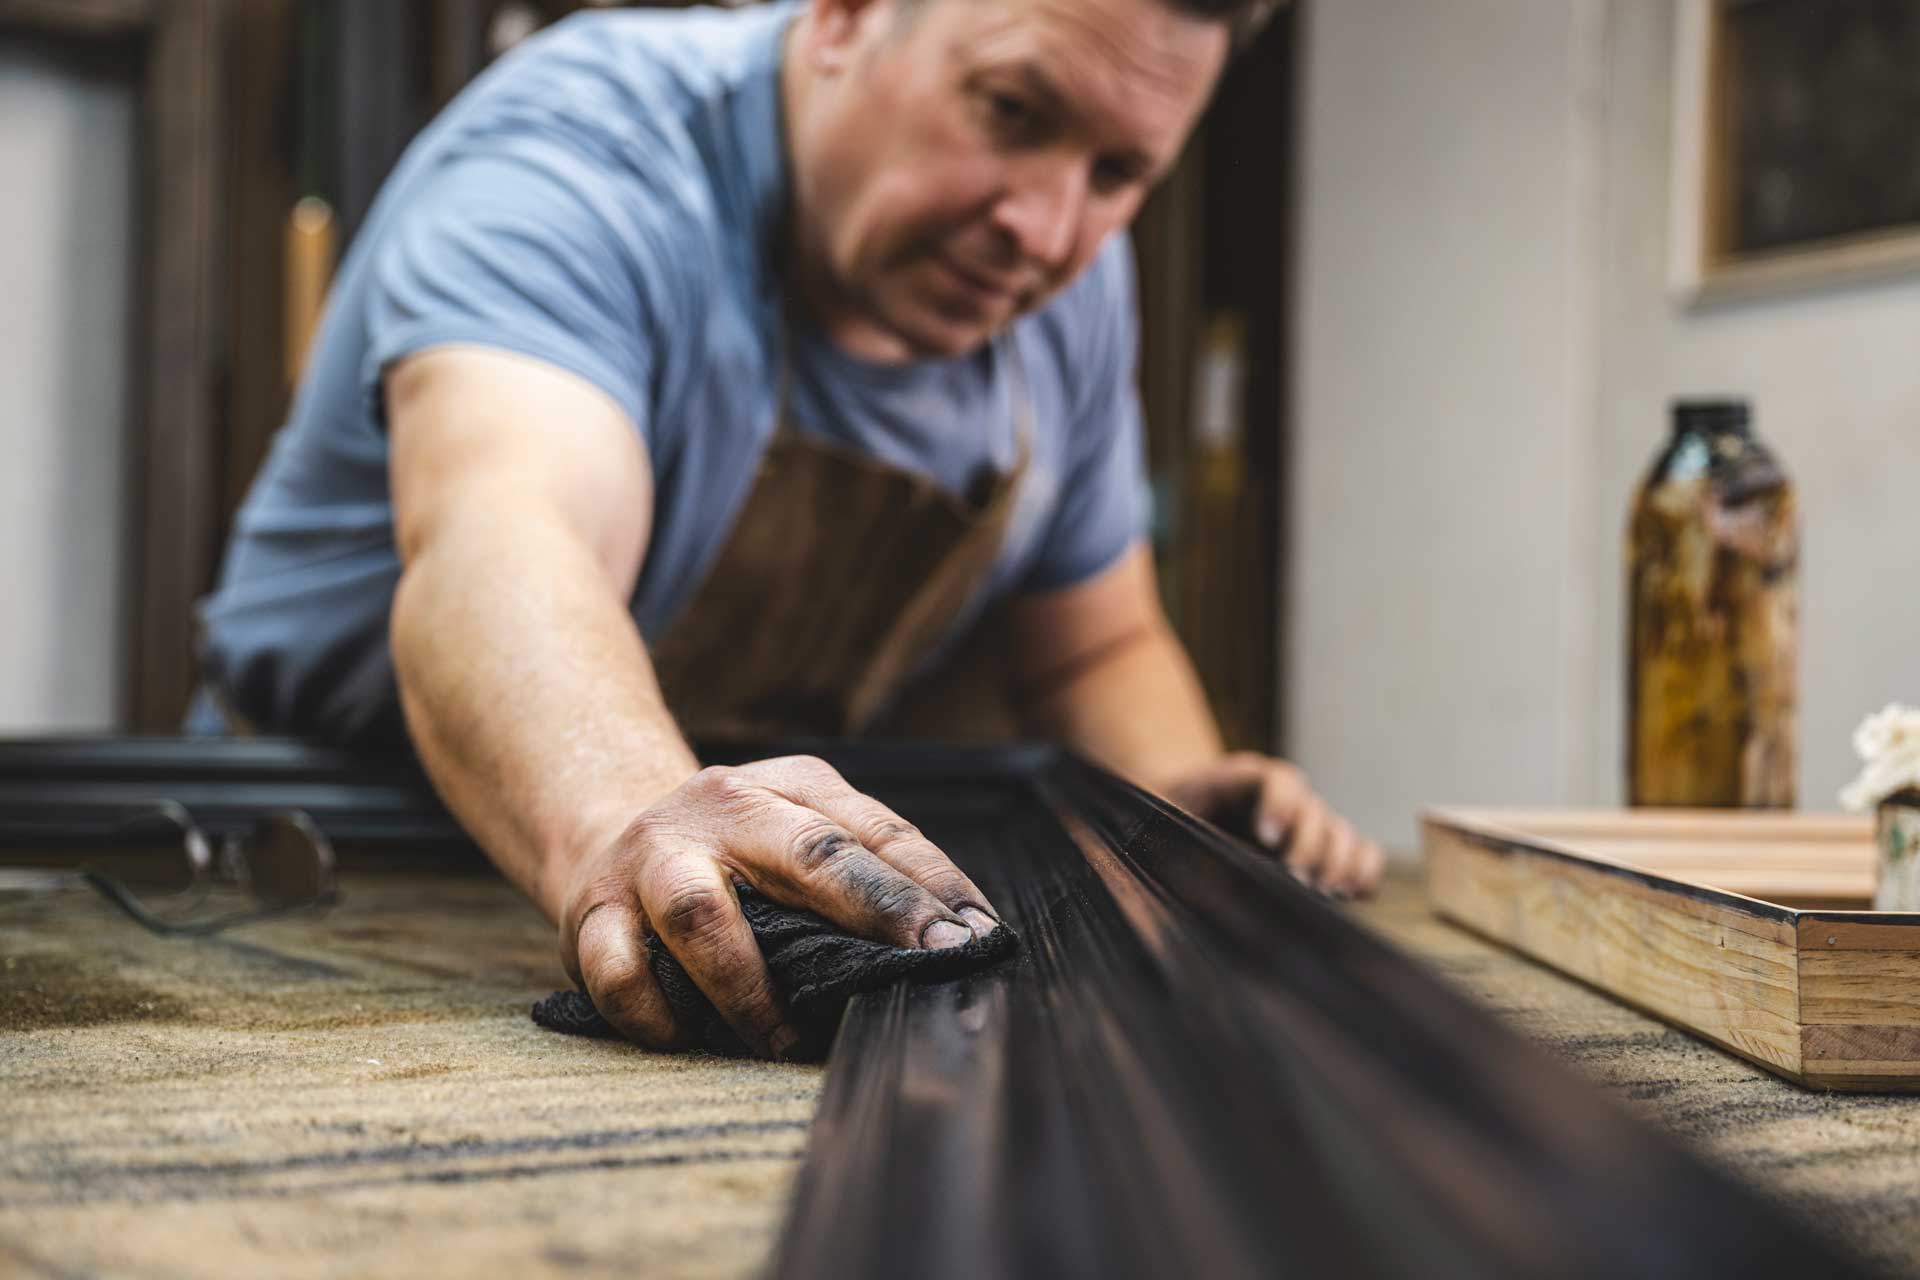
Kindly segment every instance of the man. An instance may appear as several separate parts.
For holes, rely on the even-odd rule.
[[[992,927],[992,905],[915,829],[811,758],[701,770],[686,732],[857,732],[994,601],[1008,601],[1012,676],[1025,721],[1204,814],[1252,808],[1258,835],[1308,881],[1341,894],[1372,886],[1381,857],[1280,761],[1224,754],[1190,665],[1161,614],[1142,536],[1140,430],[1131,380],[1134,314],[1124,226],[1179,152],[1224,64],[1246,0],[816,0],[736,12],[626,13],[574,18],[488,72],[416,143],[389,182],[345,264],[294,411],[240,516],[219,592],[203,607],[208,688],[236,717],[355,743],[408,736],[446,801],[494,860],[558,923],[566,966],[612,1024],[653,1047],[682,1040],[644,961],[646,936],[657,933],[751,1047],[778,1056],[794,1041],[733,894],[739,880],[864,935],[905,946],[950,947]]]

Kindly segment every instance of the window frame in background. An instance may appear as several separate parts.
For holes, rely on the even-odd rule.
[[[218,143],[224,5],[218,0],[0,0],[0,38],[25,37],[58,47],[95,51],[111,48],[125,56],[137,105],[135,208],[128,420],[127,623],[120,721],[138,730],[176,729],[194,683],[191,606],[210,579],[217,550],[218,364],[220,333],[215,308],[221,278]]]

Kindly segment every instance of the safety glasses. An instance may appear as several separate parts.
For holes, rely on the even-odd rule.
[[[246,833],[229,835],[216,845],[182,805],[162,800],[129,815],[95,846],[78,870],[0,873],[0,887],[49,888],[84,882],[153,933],[166,936],[206,936],[234,926],[337,902],[336,856],[329,841],[305,812],[290,809],[265,813]],[[247,905],[234,907],[232,890],[237,889]]]

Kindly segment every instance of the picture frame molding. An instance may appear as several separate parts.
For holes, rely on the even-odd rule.
[[[1800,246],[1740,255],[1728,254],[1718,242],[1732,188],[1725,157],[1716,150],[1715,138],[1721,136],[1719,88],[1726,73],[1719,21],[1730,0],[1677,0],[1676,13],[1668,272],[1670,292],[1682,306],[1696,307],[1828,287],[1863,283],[1920,273],[1920,223],[1821,240]]]

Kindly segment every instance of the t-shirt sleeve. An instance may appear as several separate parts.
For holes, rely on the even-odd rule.
[[[673,291],[664,277],[676,258],[643,200],[622,189],[618,178],[565,155],[471,154],[450,161],[409,195],[408,204],[381,227],[366,299],[367,348],[360,379],[378,423],[385,425],[381,377],[394,362],[430,347],[455,344],[484,345],[536,358],[579,376],[609,395],[647,437],[657,352],[648,335],[674,332]]]
[[[1035,561],[1020,587],[1023,592],[1041,592],[1074,585],[1106,569],[1147,534],[1149,515],[1143,414],[1135,378],[1138,342],[1137,315],[1131,246],[1126,237],[1116,236],[1094,263],[1061,321],[1070,328],[1066,348],[1073,353],[1066,370],[1070,420],[1066,456],[1058,500]]]

